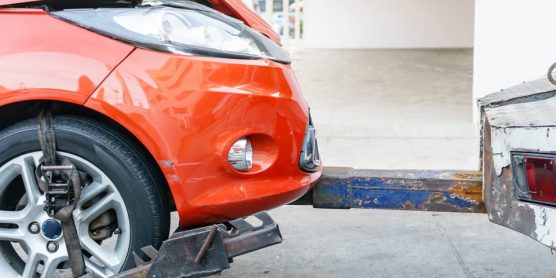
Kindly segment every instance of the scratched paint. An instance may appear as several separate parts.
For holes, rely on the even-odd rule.
[[[312,192],[313,206],[320,208],[345,208],[391,209],[412,210],[458,212],[485,212],[482,200],[482,176],[480,172],[414,171],[384,171],[356,170],[349,168],[326,168],[323,176]]]
[[[556,231],[552,232],[556,225],[556,207],[518,200],[516,196],[511,166],[511,151],[522,151],[548,153],[556,151],[556,141],[554,137],[556,125],[556,87],[544,79],[526,83],[489,96],[479,102],[484,119],[482,144],[484,179],[484,201],[491,221],[526,235],[556,250]]]
[[[453,187],[453,189],[448,190],[451,198],[458,198],[474,204],[481,204],[483,200],[482,199],[482,187],[476,184],[462,183],[456,183]],[[482,180],[482,174],[479,179]]]
[[[556,234],[551,234],[551,230],[556,226],[556,208],[544,205],[528,202],[524,202],[517,199],[515,195],[514,185],[509,165],[502,168],[499,176],[495,170],[493,158],[485,159],[485,162],[490,163],[490,167],[485,165],[485,189],[485,203],[487,207],[489,218],[492,222],[505,226],[516,231],[524,234],[552,248],[556,248],[555,244],[556,240]]]
[[[537,151],[538,152],[550,152],[556,150],[556,140],[550,135],[556,132],[555,127],[520,127],[504,128],[492,127],[492,145],[493,159],[497,175],[501,175],[502,169],[507,166],[510,165],[511,159],[510,151],[520,149]]]

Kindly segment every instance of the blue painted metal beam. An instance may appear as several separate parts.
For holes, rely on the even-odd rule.
[[[441,171],[375,170],[356,170],[352,168],[333,168],[327,167],[322,178],[305,200],[310,202],[315,208],[335,208],[339,209],[362,208],[435,211],[458,212],[484,212],[485,210],[482,200],[482,173],[474,171]]]

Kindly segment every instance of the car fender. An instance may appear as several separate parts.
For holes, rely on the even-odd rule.
[[[55,100],[83,105],[89,97],[117,65],[133,51],[134,47],[83,29],[52,17],[42,10],[32,9],[0,9],[0,26],[2,26],[2,42],[0,46],[0,106],[16,102],[32,100]]]

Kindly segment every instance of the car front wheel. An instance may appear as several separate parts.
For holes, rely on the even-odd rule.
[[[169,221],[168,203],[165,198],[162,182],[153,165],[140,152],[137,147],[114,129],[93,120],[70,116],[55,117],[55,127],[58,155],[69,159],[86,178],[82,182],[81,198],[73,214],[87,269],[94,277],[107,277],[134,266],[131,253],[147,245],[159,246],[168,235]],[[68,272],[68,257],[63,236],[49,234],[47,227],[58,224],[44,211],[45,195],[38,187],[34,173],[42,157],[37,136],[37,120],[33,119],[19,123],[0,132],[0,272],[5,277],[43,277],[66,276]]]

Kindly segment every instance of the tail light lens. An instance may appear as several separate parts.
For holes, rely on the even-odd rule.
[[[556,155],[533,153],[512,153],[512,165],[514,181],[514,186],[516,190],[516,194],[519,199],[539,202],[543,203],[556,204]]]

